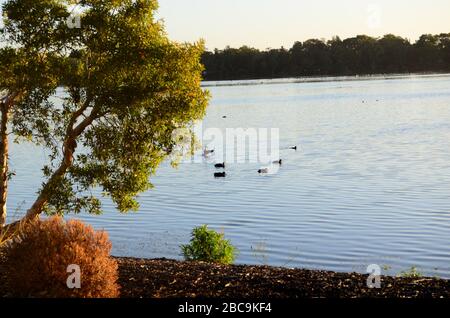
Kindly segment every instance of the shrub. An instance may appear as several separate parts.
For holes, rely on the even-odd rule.
[[[182,252],[186,260],[191,261],[200,261],[224,264],[232,264],[235,259],[237,250],[229,241],[224,239],[224,234],[208,229],[207,224],[200,227],[194,228],[192,232],[192,238],[189,245],[181,245]]]
[[[423,277],[423,275],[422,273],[418,271],[417,267],[413,266],[407,271],[402,271],[398,276],[402,278],[419,278]]]
[[[97,232],[91,227],[79,221],[74,220],[66,222],[60,217],[53,217],[46,220],[35,220],[25,225],[18,236],[8,243],[3,249],[5,253],[5,271],[9,293],[15,297],[74,298],[109,298],[118,297],[119,293],[117,282],[117,262],[110,257],[111,243],[106,232]],[[78,265],[81,272],[80,278],[81,288],[68,288],[68,281],[72,272],[68,267],[72,265]]]

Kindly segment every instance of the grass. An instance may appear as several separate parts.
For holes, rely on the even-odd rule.
[[[398,276],[402,278],[422,278],[423,276],[423,274],[422,273],[418,271],[417,267],[414,266],[409,269],[410,270],[400,272],[400,273]]]

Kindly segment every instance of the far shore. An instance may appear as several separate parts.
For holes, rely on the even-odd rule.
[[[337,80],[344,81],[351,81],[367,79],[369,80],[386,79],[401,79],[406,77],[433,76],[450,76],[449,72],[444,71],[442,72],[421,72],[407,73],[409,72],[401,73],[384,73],[362,74],[334,75],[317,75],[294,77],[274,77],[270,78],[264,77],[249,77],[212,80],[206,80],[202,81],[202,86],[206,87],[213,86],[226,86],[227,84],[239,82],[259,82],[270,82],[279,81],[282,83],[289,81],[306,83],[315,82],[328,82]]]

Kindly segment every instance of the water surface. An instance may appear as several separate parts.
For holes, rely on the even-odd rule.
[[[229,164],[227,179],[213,179],[215,168],[208,162],[182,164],[175,170],[166,162],[152,179],[155,189],[140,196],[141,208],[138,214],[120,215],[106,199],[104,216],[78,216],[97,227],[109,231],[113,244],[113,254],[120,256],[181,258],[179,245],[188,242],[192,227],[208,223],[212,228],[225,231],[226,235],[240,250],[237,263],[265,264],[327,270],[364,272],[369,264],[388,265],[386,274],[395,274],[415,266],[424,274],[450,278],[450,75],[434,76],[407,76],[388,78],[352,78],[305,81],[294,80],[251,82],[205,83],[213,96],[203,128],[275,128],[280,128],[280,155],[285,163],[275,175],[258,176],[259,163]],[[12,165],[17,174],[11,185],[9,207],[19,215],[29,206],[41,181],[40,162],[46,159],[42,151],[28,145],[13,145],[12,150]],[[301,147],[301,151],[287,150],[292,144]]]

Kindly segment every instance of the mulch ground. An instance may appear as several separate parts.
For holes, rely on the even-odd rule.
[[[369,297],[396,298],[450,298],[450,281],[430,278],[404,278],[382,277],[382,289],[367,289],[367,275],[293,269],[269,267],[265,266],[226,266],[197,262],[182,262],[164,259],[152,260],[125,258],[117,258],[119,266],[119,283],[121,287],[121,298],[191,298],[195,297],[210,298],[319,298],[365,298]]]
[[[173,260],[161,259],[152,260],[128,258],[116,258],[119,265],[119,282],[122,298],[239,298],[266,299],[307,298],[450,298],[450,281],[431,278],[406,278],[382,277],[382,289],[368,289],[367,284],[368,276],[354,273],[341,273],[295,269],[279,268],[264,266],[251,266],[241,265],[227,266],[198,262],[182,262]],[[7,295],[0,282],[0,298]],[[3,275],[0,269],[0,281],[4,280]]]

